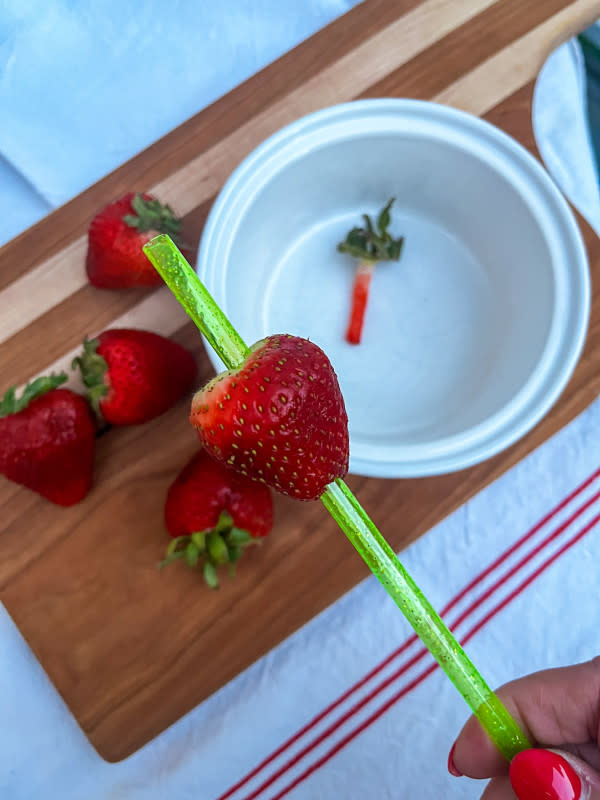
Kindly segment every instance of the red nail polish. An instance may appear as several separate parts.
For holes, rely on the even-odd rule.
[[[579,800],[582,791],[581,780],[570,764],[558,754],[542,749],[530,749],[517,754],[511,762],[509,771],[510,779],[513,789],[519,800]]]
[[[456,767],[454,761],[454,755],[456,744],[455,742],[452,747],[449,754],[447,767],[450,774],[456,777],[461,777],[464,775]]]

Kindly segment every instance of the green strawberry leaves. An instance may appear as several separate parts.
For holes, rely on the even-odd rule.
[[[194,543],[190,541],[183,552],[185,561],[187,565],[191,568],[197,567],[199,561],[200,555],[200,550]]]
[[[229,559],[229,555],[227,545],[225,541],[220,534],[215,531],[207,535],[207,552],[214,565],[220,565],[226,563]]]
[[[137,192],[130,203],[135,214],[128,214],[123,217],[123,221],[129,226],[140,232],[154,231],[167,234],[177,243],[181,229],[181,221],[176,217],[172,208],[168,205],[164,205],[155,199],[145,199],[142,194]]]
[[[217,571],[214,565],[210,561],[206,561],[203,566],[203,576],[206,583],[211,589],[217,589],[219,586]]]
[[[108,386],[105,379],[108,368],[107,362],[97,351],[99,340],[95,339],[90,340],[86,337],[84,341],[82,354],[72,360],[71,368],[80,370],[82,381],[87,390],[87,394],[90,404],[97,415],[101,417],[100,400],[108,393]]]
[[[65,383],[68,379],[66,373],[60,373],[47,376],[41,376],[25,386],[20,397],[16,397],[16,387],[10,387],[0,401],[0,418],[19,413],[27,407],[31,401],[56,388]]]
[[[227,541],[229,545],[234,546],[243,547],[251,542],[252,538],[248,532],[242,529],[232,527],[232,528],[227,537]]]
[[[405,237],[394,239],[388,231],[391,221],[391,208],[396,198],[391,198],[378,215],[375,224],[369,215],[364,214],[365,228],[356,227],[352,228],[344,241],[339,243],[336,249],[340,252],[348,254],[363,261],[374,263],[380,261],[397,261],[400,257]]]
[[[204,580],[210,588],[215,589],[219,586],[217,567],[229,564],[229,572],[232,576],[235,571],[235,564],[241,557],[246,546],[258,542],[247,531],[233,526],[233,517],[226,511],[222,511],[213,530],[200,531],[174,538],[169,544],[165,557],[159,564],[160,569],[178,560],[183,560],[187,566],[193,569],[198,568],[201,564]]]

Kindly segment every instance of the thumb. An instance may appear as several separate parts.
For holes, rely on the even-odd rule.
[[[585,762],[569,753],[561,750],[536,749],[523,751],[515,756],[510,764],[509,773],[510,781],[518,800],[600,800],[600,775]]]

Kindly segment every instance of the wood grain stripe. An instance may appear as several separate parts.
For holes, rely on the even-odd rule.
[[[113,321],[132,308],[148,295],[148,291],[140,289],[123,292],[99,292],[89,285],[85,285],[64,301],[40,316],[29,326],[0,346],[0,379],[3,385],[23,383],[34,375],[44,371],[46,366],[81,343],[85,336],[112,325]]]
[[[0,319],[0,342],[8,339],[20,330],[25,328],[38,317],[61,302],[87,283],[84,265],[86,250],[86,239],[81,236],[63,250],[28,272],[4,289],[0,295],[0,304],[3,310]]]
[[[152,328],[154,317],[161,321],[162,315],[156,316],[154,311],[146,312],[149,290],[130,290],[121,292],[99,291],[86,284],[64,301],[36,319],[28,326],[0,345],[0,386],[12,384],[21,385],[35,375],[48,372],[57,367],[63,369],[70,364],[70,355],[78,350],[84,337],[93,335],[106,327],[116,327],[126,323],[129,327]],[[184,220],[183,238],[194,248],[205,220],[210,203],[196,207]],[[176,319],[180,319],[178,304],[168,303],[168,308],[176,308]],[[141,302],[140,312],[135,310]]]

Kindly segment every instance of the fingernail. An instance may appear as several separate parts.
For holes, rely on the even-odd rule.
[[[448,759],[447,767],[450,774],[456,777],[462,777],[463,773],[460,772],[455,765],[454,760],[454,754],[456,746],[456,742],[452,747],[449,754]]]
[[[516,755],[511,762],[509,772],[510,779],[513,789],[519,800],[579,800],[582,792],[581,780],[571,765],[561,756],[556,753],[542,749],[529,749]]]

